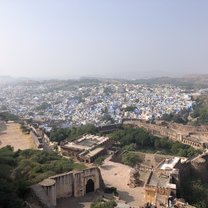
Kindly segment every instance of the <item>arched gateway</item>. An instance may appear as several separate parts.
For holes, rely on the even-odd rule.
[[[86,193],[93,192],[94,192],[94,183],[92,179],[90,179],[87,181],[86,188]]]

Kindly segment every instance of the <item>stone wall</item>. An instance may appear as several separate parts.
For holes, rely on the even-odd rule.
[[[102,178],[99,168],[95,167],[85,169],[81,171],[75,172],[70,172],[57,175],[50,177],[35,185],[31,187],[34,196],[44,205],[43,207],[47,208],[51,206],[51,207],[55,207],[56,205],[56,200],[60,198],[71,197],[81,197],[88,193],[89,192],[93,192],[99,189],[103,188],[104,184]]]
[[[184,162],[180,163],[178,163],[176,167],[179,171],[179,176],[180,176],[179,180],[182,181],[182,180],[186,180],[187,176],[189,176],[191,175],[199,177],[200,179],[206,183],[208,183],[208,153],[204,153],[200,155],[199,155],[196,157],[190,159]]]
[[[39,184],[43,189],[46,194],[49,201],[53,206],[56,206],[56,181],[52,179],[48,178],[49,179],[46,179],[39,183]]]
[[[201,149],[206,148],[208,147],[208,127],[204,126],[200,126],[196,127],[188,125],[177,124],[175,123],[162,122],[158,122],[155,124],[148,123],[144,121],[138,120],[127,120],[123,121],[124,124],[128,124],[136,126],[140,128],[144,128],[147,131],[156,136],[163,137],[167,137],[172,140],[176,141],[180,141],[182,143],[187,144],[197,149]]]
[[[54,206],[50,201],[49,198],[46,193],[46,192],[40,184],[36,184],[36,185],[31,186],[30,191],[31,189],[30,194],[29,202],[30,204],[34,204],[37,206],[35,207],[50,208],[55,208],[55,204]]]
[[[86,169],[82,171],[78,172],[74,174],[74,196],[77,197],[84,196],[87,192],[86,187],[89,180],[92,180],[94,184],[94,191],[95,191],[101,187],[103,182],[102,182],[100,170],[97,168],[89,168],[91,169]]]
[[[56,180],[55,181],[56,185],[56,198],[69,197],[73,196],[73,182],[74,184],[73,174],[72,172],[68,172],[68,173],[61,174],[50,177],[50,179]]]
[[[122,153],[123,153],[122,149],[118,150],[117,150],[114,152],[113,153],[111,157],[110,161],[117,162],[121,162],[122,157]]]
[[[36,148],[41,148],[42,146],[41,137],[38,137],[35,133],[35,131],[34,133],[31,129],[30,134],[36,146]]]
[[[190,161],[192,174],[193,174],[201,178],[204,182],[208,183],[208,173],[207,175],[208,171],[208,153],[204,153],[204,154],[198,156]]]
[[[4,131],[6,131],[7,128],[6,123],[6,122],[0,120],[0,133]]]

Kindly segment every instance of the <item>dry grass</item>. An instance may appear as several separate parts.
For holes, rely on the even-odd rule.
[[[19,149],[23,150],[24,149],[35,148],[35,144],[34,144],[32,139],[30,135],[29,134],[25,134],[21,131],[20,126],[20,124],[16,123],[10,123],[8,124],[7,125],[7,130],[1,134],[0,135],[0,148],[4,147],[5,146],[10,145],[15,148],[14,149],[15,151]]]

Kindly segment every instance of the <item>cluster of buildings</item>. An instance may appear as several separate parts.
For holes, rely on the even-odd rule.
[[[142,163],[138,164],[130,173],[130,184],[128,184],[132,189],[138,186],[142,186],[144,191],[145,205],[142,207],[149,208],[191,208],[195,208],[195,206],[191,206],[182,199],[178,198],[179,193],[182,187],[181,186],[182,181],[186,180],[188,174],[198,176],[206,184],[208,180],[207,172],[208,170],[208,153],[204,153],[191,159],[176,157],[172,157],[163,160],[156,165],[158,166],[149,166]],[[35,185],[31,186],[31,203],[35,202],[38,206],[47,208],[52,207],[56,207],[58,198],[79,197],[85,196],[87,193],[94,192],[104,190],[105,185],[105,181],[103,181],[99,167],[92,167],[79,171],[73,171],[52,176]],[[77,143],[85,140],[85,143],[89,143],[95,139],[106,141],[107,138],[96,138],[91,135],[85,135],[87,136],[75,141]],[[147,176],[145,181],[143,181],[142,172],[146,174]],[[72,157],[78,157],[77,153]],[[69,152],[73,152],[72,148]],[[128,207],[123,205],[120,207]],[[138,197],[144,197],[139,195],[138,195]]]
[[[176,168],[178,163],[183,162],[181,158],[175,157],[176,158],[172,158],[164,160],[156,169],[157,170],[151,170],[148,177],[144,187],[145,191],[145,199],[146,201],[159,207],[172,207],[172,204],[175,204],[174,200],[177,196],[176,194],[177,186],[179,182],[179,172],[177,168]]]
[[[37,124],[27,124],[25,121],[25,126],[29,131],[34,144],[35,144],[36,148],[43,150],[51,150],[59,152],[61,155],[75,159],[77,161],[86,163],[93,163],[98,157],[106,155],[107,151],[111,148],[113,144],[113,140],[106,136],[100,136],[88,134],[83,135],[80,137],[70,142],[64,141],[61,142],[59,146],[57,142],[52,142],[49,137],[45,132],[44,129],[40,128]]]
[[[139,186],[143,186],[144,192],[145,201],[147,205],[146,207],[158,207],[163,208],[167,207],[172,208],[195,208],[195,206],[192,206],[185,202],[184,199],[178,198],[180,194],[181,187],[181,183],[187,179],[187,176],[194,175],[199,177],[203,182],[207,183],[208,179],[207,175],[208,153],[203,154],[191,159],[177,157],[173,157],[166,159],[162,160],[156,167],[139,164],[131,171],[130,176],[130,181],[129,186],[133,188]],[[147,176],[144,182],[141,176],[142,174],[146,174]]]
[[[91,123],[100,128],[100,131],[106,131],[105,127],[114,129],[113,123],[118,124],[123,122],[127,124],[133,124],[144,128],[153,134],[179,141],[197,148],[208,148],[208,130],[203,127],[192,127],[192,129],[183,129],[190,127],[180,125],[163,123],[157,124],[153,124],[139,121],[140,119],[148,121],[160,118],[164,113],[179,112],[182,108],[191,109],[193,104],[191,99],[191,95],[178,87],[167,85],[157,85],[153,86],[133,84],[117,81],[102,81],[90,84],[72,85],[63,87],[62,81],[55,81],[51,82],[36,82],[20,83],[13,85],[5,85],[0,92],[0,109],[8,111],[16,115],[20,116],[23,120],[30,119],[34,121],[43,123],[42,128],[29,125],[30,133],[37,147],[45,149],[55,149],[56,144],[51,142],[45,131],[50,131],[50,125],[52,121],[58,121],[61,127],[79,126]],[[208,182],[206,174],[208,165],[208,157],[206,154],[190,161],[179,158],[168,159],[164,161],[155,169],[148,167],[148,177],[144,185],[145,201],[158,207],[173,207],[179,201],[174,201],[180,186],[180,181],[184,179],[185,175],[194,172]],[[73,172],[61,174],[51,177],[32,187],[33,195],[42,206],[47,207],[55,207],[57,199],[64,197],[75,197],[84,196],[86,193],[95,191],[103,186],[102,177],[98,168],[92,168],[77,172]],[[57,147],[62,155],[72,157],[81,162],[88,163],[92,163],[99,157],[106,154],[107,150],[112,146],[112,141],[108,137],[91,135],[83,135],[83,136],[71,142],[66,142],[62,143]],[[132,173],[131,183],[133,187],[140,182],[138,173],[143,167],[138,167],[138,169]],[[0,132],[5,129],[5,123],[0,121]]]
[[[60,121],[63,126],[82,125],[89,123],[99,126],[106,125],[112,123],[121,123],[123,118],[149,120],[161,117],[164,113],[177,112],[184,108],[190,109],[192,106],[191,95],[178,87],[167,85],[158,85],[152,86],[127,83],[120,81],[110,81],[101,81],[90,84],[86,84],[62,85],[62,81],[28,82],[27,83],[23,82],[15,85],[7,85],[3,87],[0,92],[0,108],[6,109],[10,112],[19,116],[25,119],[32,119],[35,121],[43,121],[48,124],[52,121]]]
[[[108,137],[91,135],[85,135],[80,138],[72,142],[68,142],[60,147],[62,155],[76,158],[78,160],[81,162],[90,163],[92,163],[99,157],[106,154],[109,147],[110,148],[112,145],[112,139],[111,141]]]

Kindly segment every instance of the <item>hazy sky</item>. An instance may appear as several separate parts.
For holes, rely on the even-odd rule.
[[[4,75],[34,77],[57,77],[98,76],[128,78],[135,78],[147,76],[155,76],[178,75],[202,73],[208,73],[208,0],[81,0],[24,0],[0,0],[0,75]]]

